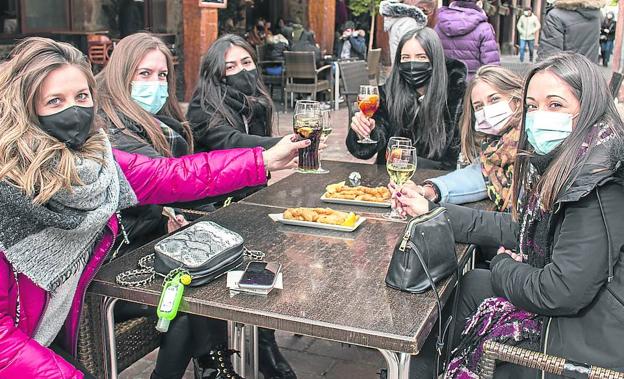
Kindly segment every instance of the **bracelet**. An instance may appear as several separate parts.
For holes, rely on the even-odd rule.
[[[423,186],[424,187],[428,187],[432,188],[435,197],[434,198],[432,201],[436,203],[440,201],[441,195],[441,194],[438,187],[434,184],[430,182],[426,182]]]

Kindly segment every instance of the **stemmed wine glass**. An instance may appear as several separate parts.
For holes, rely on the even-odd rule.
[[[317,173],[319,166],[319,161],[318,152],[322,130],[321,119],[321,114],[320,103],[316,101],[305,100],[301,100],[296,102],[295,111],[293,117],[293,129],[300,139],[310,139],[311,143],[308,147],[299,149],[299,162],[296,171],[302,173]]]
[[[368,118],[372,118],[379,107],[380,100],[379,99],[379,92],[377,86],[361,85],[358,97],[358,106],[361,112]],[[369,136],[364,136],[357,141],[358,143],[365,144],[375,144],[378,142],[371,139],[369,134]]]
[[[321,110],[321,118],[322,136],[326,139],[332,132],[331,115],[330,110]],[[319,152],[319,167],[315,173],[320,174],[324,174],[329,173],[329,170],[322,168],[322,164],[320,150]]]
[[[404,142],[399,142],[398,144],[388,145],[387,158],[386,166],[391,182],[395,184],[398,192],[405,183],[412,178],[416,170],[417,162],[416,148],[405,144]],[[391,210],[388,214],[383,215],[385,219],[396,220],[404,220],[407,218],[400,215],[393,206]]]

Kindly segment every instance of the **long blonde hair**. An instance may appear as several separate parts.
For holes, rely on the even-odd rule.
[[[24,40],[13,49],[10,60],[0,66],[0,179],[18,187],[37,204],[44,204],[61,189],[71,190],[71,185],[82,185],[78,176],[75,162],[77,157],[101,161],[105,137],[100,133],[94,132],[98,129],[96,121],[92,126],[91,135],[79,151],[71,151],[65,144],[50,136],[41,129],[35,106],[43,82],[50,73],[63,66],[70,65],[80,70],[86,77],[96,110],[95,82],[88,59],[78,50],[69,44],[54,41],[46,38],[33,37]]]
[[[157,50],[163,53],[167,60],[168,75],[167,79],[169,92],[168,99],[158,114],[172,117],[182,123],[184,130],[184,136],[192,150],[192,132],[179,105],[175,91],[176,85],[176,77],[172,54],[163,42],[158,38],[148,33],[136,33],[121,40],[116,46],[110,60],[104,70],[96,76],[98,87],[100,104],[101,108],[113,124],[122,132],[134,138],[141,138],[128,130],[124,122],[120,117],[119,113],[144,129],[148,138],[146,142],[153,146],[160,154],[168,157],[172,156],[171,146],[158,121],[153,116],[138,105],[131,97],[131,84],[140,63],[146,54],[153,50]]]
[[[480,67],[475,76],[468,86],[465,93],[462,117],[460,124],[461,126],[461,151],[463,156],[471,163],[479,157],[481,151],[480,144],[482,139],[473,127],[474,113],[471,98],[472,92],[476,85],[480,83],[485,83],[496,89],[499,93],[509,95],[512,101],[516,103],[516,109],[513,115],[507,123],[506,131],[518,125],[521,121],[523,109],[522,104],[523,81],[521,77],[509,70],[499,66],[489,65]]]

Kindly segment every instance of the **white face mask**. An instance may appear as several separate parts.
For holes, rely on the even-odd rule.
[[[500,135],[501,131],[506,127],[508,121],[514,112],[510,107],[509,102],[499,102],[495,104],[485,106],[480,110],[475,112],[475,117],[476,121],[475,126],[475,130],[482,133],[493,135]]]
[[[523,15],[528,17],[529,16],[529,12],[527,11],[523,12],[525,14]]]

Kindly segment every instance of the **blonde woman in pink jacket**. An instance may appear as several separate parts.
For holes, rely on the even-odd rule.
[[[218,151],[177,158],[154,159],[113,150],[96,117],[97,105],[94,94],[95,81],[86,57],[71,45],[42,38],[30,38],[20,43],[11,54],[12,59],[0,66],[0,211],[0,378],[75,378],[92,377],[76,361],[78,328],[85,291],[113,245],[119,231],[117,211],[136,204],[156,204],[193,200],[265,183],[267,171],[292,166],[297,149],[309,143],[285,141],[266,151],[259,148]]]

